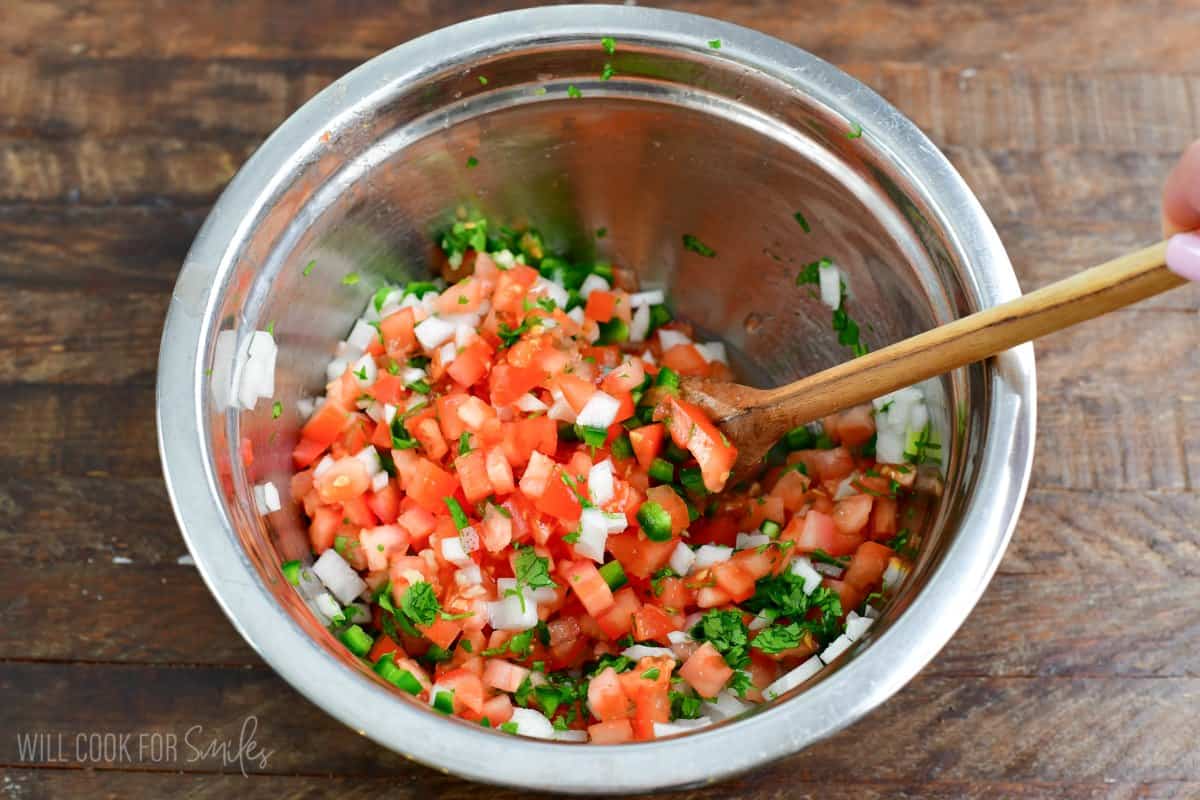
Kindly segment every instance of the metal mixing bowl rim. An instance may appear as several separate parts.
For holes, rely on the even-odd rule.
[[[433,714],[397,696],[370,677],[345,667],[297,624],[280,605],[244,551],[226,514],[205,439],[206,345],[218,323],[219,293],[260,212],[291,173],[322,147],[321,136],[336,120],[387,92],[388,87],[492,54],[539,43],[596,40],[607,35],[700,54],[714,38],[723,43],[717,56],[776,77],[861,124],[877,147],[888,152],[947,223],[946,233],[967,256],[973,290],[983,306],[1002,302],[1020,293],[1009,260],[983,209],[949,162],[907,118],[871,90],[833,66],[787,43],[739,26],[695,15],[636,7],[568,6],[515,11],[468,21],[403,44],[358,67],[304,105],[270,136],[227,187],[197,236],[178,279],[163,334],[157,381],[158,439],[169,492],[184,538],[206,583],[237,630],[278,673],[310,700],[355,730],[419,762],[469,778],[511,786],[574,792],[635,792],[714,781],[795,752],[851,723],[895,693],[936,654],[972,610],[999,562],[1013,530],[1030,475],[1035,424],[1035,378],[1032,346],[1020,347],[991,360],[987,435],[974,494],[966,504],[958,535],[913,602],[864,652],[806,691],[740,721],[684,737],[622,746],[580,746],[503,736]]]

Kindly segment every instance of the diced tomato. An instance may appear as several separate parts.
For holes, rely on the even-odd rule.
[[[866,443],[876,431],[873,409],[870,404],[855,407],[840,414],[837,419],[837,433],[839,441],[847,447],[856,447]]]
[[[466,669],[456,669],[439,676],[436,681],[438,685],[453,692],[453,705],[455,713],[459,713],[465,709],[479,715],[484,711],[484,692],[483,683],[480,676]]]
[[[439,313],[449,315],[470,313],[479,308],[482,300],[482,281],[475,278],[468,278],[449,287],[439,295],[437,306]]]
[[[414,544],[422,544],[434,530],[436,525],[436,520],[431,512],[423,508],[414,506],[402,512],[397,519],[397,523],[409,533],[410,539]]]
[[[709,370],[709,364],[706,358],[691,344],[677,344],[664,352],[660,361],[663,366],[668,367],[685,376],[707,377]]]
[[[585,308],[585,317],[603,323],[609,322],[613,317],[616,304],[616,296],[610,292],[601,290],[593,291],[588,297]]]
[[[374,491],[367,492],[366,503],[372,512],[382,523],[389,524],[395,522],[399,513],[400,496],[395,484],[389,480],[388,485],[378,492]]]
[[[601,628],[609,638],[615,640],[630,633],[632,629],[634,616],[641,606],[636,594],[631,587],[626,587],[613,594],[613,606],[596,619]]]
[[[680,629],[675,620],[658,606],[650,605],[642,605],[633,616],[633,635],[636,641],[656,641],[664,645],[668,644],[667,633]]]
[[[791,469],[786,471],[779,477],[770,493],[771,497],[778,497],[782,503],[785,510],[791,512],[797,511],[805,503],[805,496],[811,485],[809,478],[797,469]]]
[[[322,501],[328,503],[338,503],[350,500],[361,495],[369,488],[371,478],[362,462],[352,457],[344,457],[336,461],[319,475],[314,476],[314,485]]]
[[[679,669],[679,674],[701,697],[715,697],[725,686],[733,676],[733,672],[719,652],[710,642],[705,642],[689,657]]]
[[[577,596],[589,615],[596,618],[614,606],[613,593],[593,562],[586,559],[565,564],[560,570],[569,589]]]
[[[694,604],[694,596],[691,590],[687,588],[686,580],[679,577],[667,577],[660,579],[654,591],[655,595],[654,599],[665,610],[675,614],[681,613],[685,609]]]
[[[385,654],[396,652],[401,650],[400,646],[393,640],[386,635],[380,635],[376,639],[367,657],[371,662],[375,662]]]
[[[447,374],[459,384],[464,387],[471,387],[487,376],[491,363],[492,351],[490,346],[482,339],[476,339],[459,353],[447,369]]]
[[[669,396],[654,412],[655,418],[669,420],[668,431],[676,445],[690,451],[700,466],[707,491],[715,493],[722,490],[736,459],[737,451],[713,424],[699,407]]]
[[[835,480],[840,480],[848,476],[854,469],[854,460],[849,451],[844,447],[839,447],[827,450],[808,450],[796,451],[789,454],[787,460],[789,464],[804,463],[809,477],[822,481]]]
[[[412,307],[407,307],[399,310],[382,319],[379,324],[380,335],[383,340],[385,350],[394,357],[405,355],[416,348],[417,343],[414,331],[415,323],[415,317]]]
[[[601,383],[602,390],[614,396],[623,392],[627,393],[639,388],[644,381],[645,374],[642,359],[632,358],[624,361],[614,367]]]
[[[528,418],[502,423],[503,437],[502,446],[506,457],[513,467],[525,466],[534,451],[551,456],[557,451],[557,427],[553,419],[543,416]]]
[[[292,456],[294,465],[298,468],[304,468],[310,465],[318,459],[325,451],[328,445],[312,439],[301,438],[293,450]]]
[[[713,544],[733,547],[736,541],[736,535],[741,529],[735,516],[731,514],[722,514],[718,513],[712,517],[702,517],[691,524],[689,531],[690,536],[689,540],[693,545]]]
[[[404,487],[407,495],[426,511],[436,514],[447,510],[443,499],[454,496],[459,487],[459,480],[452,474],[447,472],[428,459],[420,459],[412,481]]]
[[[537,270],[525,265],[517,265],[512,268],[501,273],[498,279],[492,298],[493,307],[499,312],[508,312],[520,315],[524,314],[523,302],[529,288],[539,277]]]
[[[482,716],[487,718],[493,726],[497,727],[509,721],[512,715],[513,705],[508,695],[501,694],[485,700]]]
[[[336,509],[331,507],[320,507],[313,512],[309,528],[309,536],[313,551],[318,555],[333,547],[335,536],[342,524],[340,512]]]
[[[393,444],[390,425],[385,420],[377,423],[371,437],[370,443],[378,450],[384,450],[391,449]]]
[[[379,403],[398,405],[405,392],[404,386],[401,377],[382,370],[369,390],[369,394]]]
[[[836,502],[832,516],[835,524],[839,531],[846,534],[857,534],[864,529],[870,516],[874,499],[870,494],[851,495]]]
[[[648,469],[655,458],[661,453],[665,434],[665,426],[660,423],[654,423],[631,430],[629,436],[631,445],[638,463],[643,469]]]
[[[622,565],[627,575],[640,578],[647,578],[666,565],[678,543],[677,539],[658,542],[647,539],[634,530],[620,534],[611,534],[607,540],[607,548]]]
[[[868,541],[859,546],[855,552],[843,577],[845,582],[857,588],[864,593],[868,593],[878,585],[887,566],[894,553],[891,549],[875,542]]]
[[[486,686],[505,692],[516,692],[523,682],[530,675],[530,670],[499,658],[493,658],[487,660],[483,675],[483,681]]]
[[[343,502],[341,506],[344,520],[348,520],[349,524],[357,528],[372,527],[377,524],[378,520],[367,504],[365,495],[358,495]]]
[[[806,553],[821,550],[834,557],[853,553],[863,539],[859,536],[843,534],[837,528],[831,516],[813,509],[803,517],[794,517],[781,535],[782,540],[795,541],[797,552]]]
[[[591,382],[572,374],[563,373],[553,379],[554,384],[562,393],[568,404],[577,414],[581,411],[597,390]]]
[[[628,719],[633,712],[633,704],[624,691],[620,678],[612,667],[607,667],[591,679],[588,686],[588,706],[593,716],[603,722]]]
[[[455,458],[454,466],[466,498],[469,502],[474,503],[484,499],[493,493],[492,485],[488,477],[484,453],[480,450],[473,450]]]
[[[878,540],[885,540],[894,537],[897,531],[897,512],[898,508],[896,499],[889,497],[881,497],[876,499],[872,509],[870,522],[871,528],[871,537]]]
[[[489,390],[492,403],[497,406],[511,405],[520,397],[540,385],[546,376],[542,370],[534,365],[521,367],[510,364],[499,364],[493,369],[489,378]]]
[[[847,611],[859,608],[866,596],[866,592],[854,585],[842,580],[837,580],[830,578],[824,578],[823,583],[838,594],[843,610]]]
[[[713,566],[713,573],[717,586],[724,590],[731,600],[739,603],[754,595],[755,591],[755,578],[746,571],[737,561],[727,561]]]
[[[535,506],[539,511],[568,523],[573,523],[579,520],[582,509],[579,501],[574,491],[567,486],[563,479],[564,474],[559,468],[554,468],[542,494],[533,501]]]
[[[349,412],[331,403],[327,402],[317,409],[301,429],[301,437],[326,447],[338,439],[350,420]]]
[[[615,719],[605,722],[596,723],[588,727],[589,741],[594,744],[620,744],[634,740],[632,724],[629,719]]]

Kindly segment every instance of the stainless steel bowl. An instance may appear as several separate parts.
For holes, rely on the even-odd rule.
[[[634,267],[645,284],[667,286],[678,314],[726,341],[750,381],[787,381],[847,357],[829,330],[828,312],[793,283],[800,264],[828,254],[848,271],[854,309],[868,344],[879,345],[1018,295],[1018,285],[997,235],[975,198],[940,152],[896,109],[841,71],[801,50],[750,30],[696,16],[633,7],[577,6],[515,12],[470,21],[409,42],[357,68],[306,104],[266,141],[224,192],[193,245],[178,281],[165,328],[159,365],[158,416],[161,453],[176,514],[201,573],[236,628],[288,682],[351,728],[422,763],[478,780],[571,792],[629,792],[709,782],[791,753],[851,723],[894,693],[941,649],[973,607],[1001,558],[1017,518],[1030,472],[1035,412],[1034,363],[1028,345],[928,385],[948,448],[945,496],[929,522],[919,564],[867,641],[815,683],[741,719],[661,742],[599,747],[525,740],[439,716],[380,683],[318,624],[279,576],[278,562],[307,551],[301,519],[291,507],[263,519],[255,510],[250,486],[271,479],[286,495],[299,398],[321,392],[324,366],[377,285],[421,276],[428,268],[432,233],[463,205],[508,222],[537,224],[557,244]],[[219,405],[230,378],[230,352],[272,321],[280,349],[275,389],[284,415],[273,421],[270,399],[241,414]],[[705,259],[679,246],[688,232],[718,251]],[[599,41],[614,36],[618,52],[609,59]],[[799,209],[813,226],[807,235],[792,216]],[[598,77],[608,60],[617,71],[609,82]],[[350,270],[362,276],[357,285],[342,285]]]

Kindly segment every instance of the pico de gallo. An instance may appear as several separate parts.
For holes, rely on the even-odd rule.
[[[282,571],[344,645],[389,683],[439,711],[514,735],[613,744],[675,735],[736,715],[806,682],[866,634],[887,596],[904,577],[917,544],[914,491],[920,462],[937,458],[922,394],[913,388],[788,433],[770,453],[761,475],[748,484],[728,486],[736,450],[704,413],[677,394],[681,375],[732,379],[724,348],[672,317],[662,291],[636,291],[631,274],[608,264],[580,265],[550,253],[536,231],[515,231],[477,219],[457,221],[442,238],[443,279],[380,287],[329,367],[329,384],[301,429],[290,493],[306,514],[314,562],[286,562]]]

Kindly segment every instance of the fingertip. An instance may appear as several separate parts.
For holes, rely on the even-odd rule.
[[[1200,233],[1190,232],[1177,234],[1171,237],[1168,243],[1166,254],[1166,262],[1169,269],[1187,280],[1200,281]]]

